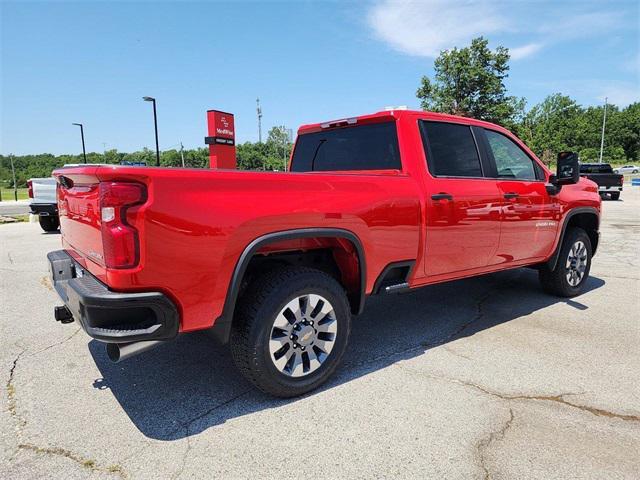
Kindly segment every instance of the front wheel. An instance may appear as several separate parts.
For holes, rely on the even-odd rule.
[[[59,220],[57,216],[51,215],[47,216],[39,215],[39,223],[42,229],[46,232],[50,232],[55,231],[59,229]]]
[[[544,266],[539,271],[539,278],[544,290],[552,294],[563,297],[572,297],[583,293],[590,270],[592,254],[592,248],[590,238],[584,230],[576,226],[567,231],[561,249],[555,268],[551,270]]]
[[[254,280],[238,303],[238,313],[233,323],[231,335],[231,352],[235,365],[248,380],[265,393],[280,397],[291,397],[301,395],[318,387],[330,377],[337,367],[346,349],[350,331],[351,314],[345,291],[335,279],[321,271],[303,267],[284,267],[269,272]]]

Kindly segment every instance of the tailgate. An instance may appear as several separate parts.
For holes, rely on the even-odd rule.
[[[74,250],[77,255],[104,266],[103,245],[101,232],[99,194],[99,181],[95,174],[95,169],[83,168],[80,172],[75,169],[68,171],[60,170],[55,173],[58,183],[58,206],[63,243]]]
[[[623,182],[623,176],[619,174],[601,173],[603,174],[590,174],[584,175],[589,179],[593,181],[599,185],[597,186],[610,187],[617,186],[621,186]]]
[[[32,203],[43,204],[56,204],[56,180],[53,178],[35,178],[30,180],[33,191],[33,198]]]

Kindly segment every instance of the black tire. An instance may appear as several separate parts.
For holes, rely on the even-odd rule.
[[[610,195],[612,200],[619,200],[620,196],[620,193],[618,192],[614,193],[611,193]]]
[[[633,174],[637,174],[638,172],[638,170],[636,169],[632,171]]]
[[[44,231],[49,232],[55,231],[59,229],[59,218],[56,216],[50,215],[52,216],[47,216],[39,215],[39,223],[41,227]]]
[[[554,270],[544,267],[540,268],[539,273],[539,279],[544,290],[548,293],[562,297],[572,297],[583,293],[586,285],[590,270],[592,257],[592,248],[589,236],[583,229],[576,227],[572,227],[566,232],[557,262]],[[567,267],[570,252],[577,242],[582,242],[586,249],[586,266],[582,277],[577,285],[572,285],[567,277],[571,271],[571,267]]]
[[[283,398],[298,396],[317,388],[331,376],[339,364],[346,349],[351,327],[351,314],[345,291],[335,279],[324,272],[304,267],[284,267],[272,270],[257,278],[251,283],[239,301],[231,332],[230,341],[231,354],[235,365],[248,380],[259,389],[268,394]],[[269,345],[276,318],[289,302],[302,295],[319,295],[328,301],[333,308],[334,316],[337,321],[337,329],[331,350],[317,369],[300,377],[292,377],[277,368],[270,352]],[[308,357],[304,367],[308,368]],[[306,355],[311,354],[311,346]]]

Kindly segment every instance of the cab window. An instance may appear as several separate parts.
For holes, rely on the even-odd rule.
[[[304,134],[300,135],[297,140],[292,158],[291,171],[296,172],[323,171],[374,170],[386,170],[401,169],[400,155],[395,122],[386,122],[345,127]]]

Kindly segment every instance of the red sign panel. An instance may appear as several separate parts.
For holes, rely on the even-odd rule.
[[[234,116],[230,113],[213,110],[207,111],[208,135],[205,139],[205,143],[209,145],[210,155],[210,168],[236,168],[235,135]]]
[[[234,116],[231,114],[217,111],[213,111],[214,122],[214,132],[208,132],[211,136],[224,138],[229,139],[235,139],[234,124]]]

